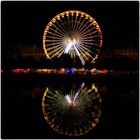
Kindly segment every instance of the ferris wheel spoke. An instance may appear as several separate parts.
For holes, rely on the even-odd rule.
[[[64,47],[61,49],[56,53],[57,55],[62,54],[62,51],[63,53],[65,49],[64,48]]]
[[[81,118],[83,119],[78,119],[76,120],[80,123],[77,124],[82,125],[80,126],[84,128],[86,126],[86,122],[85,119],[86,121],[85,116],[86,113],[84,111],[80,110],[80,112],[77,112],[77,116],[80,118]],[[86,115],[86,117],[87,117],[87,116]]]
[[[63,37],[64,37],[66,36],[60,37],[62,38],[58,37],[49,35],[47,35],[48,40],[55,40],[62,41]],[[47,38],[43,39],[46,40],[46,39]]]
[[[55,49],[60,46],[56,45],[58,46],[55,46],[51,45],[54,47],[47,48],[47,51],[50,51]]]
[[[50,121],[49,123],[51,127],[54,127],[54,123],[56,125],[58,123],[58,119],[61,119],[57,116],[53,117],[53,122],[51,123]],[[54,106],[54,108],[55,108],[55,107]]]
[[[83,128],[86,126],[83,113],[79,112],[81,113],[78,112],[78,116],[81,118],[84,118],[82,119],[76,119],[80,122],[79,123],[80,126],[78,127]],[[80,132],[83,133],[83,132],[84,131]]]
[[[54,50],[52,50],[52,51],[47,54],[50,55],[58,51],[63,47],[60,46],[58,47]]]
[[[56,47],[58,48],[54,50],[49,53],[49,55],[54,54],[55,54],[60,51],[64,49],[63,47]]]
[[[55,40],[57,39],[53,40],[55,39],[50,40],[52,39],[47,40],[49,39],[46,40],[44,41],[48,43],[49,41],[49,43],[52,42],[56,43],[59,42],[60,42],[61,44],[62,40]]]
[[[90,32],[88,33],[80,36],[83,36],[81,37],[83,40],[86,39],[95,39],[95,37],[96,37],[100,38],[100,34],[99,34],[96,32]],[[97,40],[98,40],[98,39],[97,38]]]
[[[76,46],[74,45],[73,45],[75,50],[81,61],[84,66],[85,62],[81,56]]]
[[[90,36],[90,34],[86,36],[82,36],[81,38],[82,40],[93,40],[93,41],[97,41],[97,39],[93,38],[93,36],[96,36],[96,34],[93,35],[93,36]],[[99,35],[97,34],[97,35]]]
[[[69,28],[68,32],[71,32],[72,30],[72,19],[70,18],[72,18],[70,13],[68,14],[66,20],[67,18],[68,30]]]
[[[65,21],[65,18],[63,22],[60,18],[60,20],[62,24],[60,24],[64,27],[62,28],[65,28],[67,34],[68,30],[67,21]]]
[[[81,48],[82,48],[91,53],[96,55],[96,52],[100,51],[99,50],[92,46],[88,46],[84,44],[81,44]],[[85,46],[86,46],[86,47],[85,48]],[[88,48],[89,48],[89,49],[88,50]],[[93,52],[93,50],[94,50],[94,51]]]
[[[72,21],[71,26],[72,32],[74,30],[73,21],[74,23],[73,19],[74,21],[74,14],[71,14],[72,18],[71,22]]]
[[[81,22],[79,27],[77,29],[78,34],[79,33],[79,29],[80,30],[83,25],[84,27],[84,23],[86,19],[84,18],[82,22]]]
[[[52,28],[50,28],[48,32],[48,33],[51,32],[56,35],[60,36],[64,36],[65,35]]]
[[[90,33],[93,34],[97,33],[99,31],[96,31],[96,27],[94,26],[93,28],[89,28],[85,27],[86,28],[82,31],[78,33],[82,35],[82,36],[90,34]]]
[[[83,47],[89,50],[89,52],[96,54],[99,50],[98,48],[94,48],[96,47],[92,45],[86,45],[83,43],[81,44],[82,46]],[[87,47],[85,47],[85,46],[86,46]]]
[[[60,94],[56,89],[54,92],[56,93],[57,97],[63,98],[61,97],[63,97],[61,92]]]
[[[49,31],[47,31],[47,34],[49,34],[55,37],[62,38],[62,35],[59,35],[53,32]]]
[[[48,55],[50,56],[50,59],[52,55],[57,53],[59,50],[64,49],[62,47],[58,47],[57,49],[50,51],[52,52],[48,51]]]
[[[82,118],[84,119],[81,120],[81,124],[83,124],[83,126],[86,126],[87,122],[87,116],[89,115],[85,115],[87,114],[83,111],[80,113]]]
[[[58,54],[58,58],[64,53],[65,49],[64,49]]]
[[[90,35],[92,37],[94,35],[98,33],[99,33],[95,28],[91,28],[91,29],[86,30],[83,32],[79,32],[79,35],[80,33],[82,37],[87,36],[89,37]]]
[[[66,19],[67,30],[67,34],[68,33],[72,31],[71,27],[71,23],[69,22],[71,22],[69,18],[70,18],[69,15],[68,15]]]
[[[70,31],[69,24],[70,26],[69,21],[69,16],[68,14],[67,18],[63,18],[63,21],[61,18],[60,20],[62,24],[63,28],[65,28],[66,32],[67,35],[68,31]]]
[[[97,35],[95,35],[91,37],[89,36],[87,36],[81,37],[81,42],[84,41],[91,42],[91,41],[95,42],[99,42],[101,40],[97,40],[96,37],[93,37]]]
[[[73,26],[74,22],[74,17],[75,13],[73,11],[70,13],[71,19],[71,31],[75,30],[74,29],[73,27],[75,26]]]
[[[85,43],[83,44],[88,45],[98,46],[100,45],[92,42],[93,43],[91,43],[87,41],[83,41],[80,43]]]
[[[80,49],[84,55],[87,60],[88,60],[88,57],[87,56],[93,57],[89,54],[89,51],[88,51],[84,48],[81,47]]]
[[[56,22],[60,29],[64,31],[65,35],[67,32],[67,30],[63,24],[64,23],[59,16],[59,19],[56,20]]]
[[[52,58],[57,55],[62,53],[64,50],[64,48],[59,49],[56,53],[55,53],[50,57]]]
[[[82,110],[84,116],[85,114],[85,117],[82,117],[85,119],[85,123],[87,120],[87,122],[91,122],[89,120],[91,119],[92,121],[92,116],[87,115],[87,113],[86,112]]]
[[[63,29],[65,28],[62,28],[60,20],[59,21],[56,17],[54,24],[53,22],[53,26],[57,29],[62,33],[65,34],[67,32]],[[60,23],[59,24],[59,22],[60,22]]]
[[[64,19],[64,20],[67,25],[68,31],[70,31],[71,30],[69,22],[70,22],[69,15],[69,13],[66,13],[66,19]]]
[[[91,40],[93,39],[86,39],[88,40],[84,39],[80,42],[82,43],[83,42],[89,42],[98,43],[99,45],[99,41],[96,39]]]
[[[61,36],[62,36],[66,35],[60,32],[58,32],[58,30],[51,28],[49,29],[52,31],[54,31],[52,32]]]
[[[86,47],[84,46],[86,45],[82,44],[80,46],[82,49],[83,47],[85,51],[92,52],[91,50],[91,46],[89,47],[90,46]]]
[[[99,37],[97,38],[101,37],[100,34],[94,35],[91,34],[93,33],[85,35],[81,36],[83,37],[89,37],[90,34],[92,37],[93,38]]]
[[[94,59],[93,58],[87,51],[86,49],[85,51],[85,48],[81,46],[81,48],[80,49],[86,54],[84,55],[88,55],[90,58]]]
[[[77,31],[79,26],[80,26],[82,18],[80,15],[80,18],[76,27],[75,26],[75,31]]]
[[[87,31],[91,30],[95,30],[96,26],[94,25],[92,24],[94,23],[90,23],[88,26],[86,25],[78,32],[82,34],[85,33]],[[91,27],[92,27],[92,28],[91,29]]]
[[[86,19],[85,18],[86,22],[81,28],[78,28],[80,29],[76,31],[80,33],[83,32],[84,29],[88,27],[86,26],[90,26],[88,25],[89,23],[92,24]]]
[[[54,26],[56,30],[58,30],[61,34],[65,35],[66,32],[63,30],[61,29],[63,28],[59,28],[53,23],[52,25]]]
[[[75,17],[73,29],[76,30],[76,26],[78,15],[76,13]]]
[[[50,43],[45,46],[48,47],[56,45],[56,46],[60,44],[61,45],[63,44],[60,42],[53,42],[55,43]]]
[[[82,51],[84,50],[80,50],[82,49],[78,47],[78,49],[82,55],[84,57],[85,57],[86,60],[88,60],[88,59],[85,54],[86,53]]]
[[[62,23],[64,23],[60,21],[61,23],[62,24],[58,23],[57,19],[56,22],[56,23],[62,31],[63,31],[66,35],[67,31]]]

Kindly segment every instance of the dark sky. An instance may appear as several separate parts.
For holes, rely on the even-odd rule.
[[[24,45],[37,44],[42,47],[42,38],[43,32],[48,22],[56,15],[66,10],[75,9],[80,10],[87,13],[93,17],[98,23],[103,33],[103,48],[111,48],[118,44],[133,44],[138,49],[139,19],[139,2],[90,2],[92,1],[82,2],[78,1],[72,2],[56,2],[52,1],[48,2],[6,2],[3,1],[1,6],[2,6],[2,43],[2,48],[7,49],[14,45],[22,44]]]

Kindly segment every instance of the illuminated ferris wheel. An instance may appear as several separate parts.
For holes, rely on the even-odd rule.
[[[44,117],[46,121],[50,126],[53,130],[61,134],[63,134],[71,136],[79,136],[84,134],[88,132],[95,127],[99,121],[99,120],[101,113],[101,99],[97,89],[94,83],[93,83],[91,87],[87,87],[83,82],[79,88],[80,89],[73,88],[68,92],[63,92],[62,90],[58,90],[47,87],[42,99],[42,108]]]
[[[95,60],[98,56],[100,49],[102,45],[102,33],[100,28],[98,24],[93,17],[83,12],[75,10],[70,10],[61,13],[55,16],[48,24],[45,29],[43,36],[43,47],[47,58],[51,59],[55,57],[59,57],[58,58],[64,54],[68,54],[72,57],[70,58],[74,58],[78,57],[83,65],[84,65],[86,61],[89,61],[94,62]]]

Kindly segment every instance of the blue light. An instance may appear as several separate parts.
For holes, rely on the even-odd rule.
[[[68,68],[67,70],[67,74],[74,74],[74,68]]]

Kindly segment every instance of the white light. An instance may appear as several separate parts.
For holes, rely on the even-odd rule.
[[[65,53],[68,53],[71,48],[73,43],[71,41],[66,48],[65,51]]]
[[[65,53],[68,53],[72,47],[73,45],[77,43],[75,37],[73,40],[69,39],[68,40],[68,45],[66,46]]]
[[[81,61],[84,66],[85,62],[81,56],[78,50],[74,44],[74,48]]]
[[[72,102],[69,96],[70,95],[66,95],[65,97],[67,102],[70,104],[72,104]]]
[[[80,92],[83,88],[85,84],[86,83],[82,83],[81,86],[81,87],[77,92],[74,97],[72,103],[73,101],[73,105],[77,104],[75,102],[75,101],[80,93]]]
[[[75,50],[81,61],[84,66],[85,62],[81,56],[76,46],[75,45],[77,44],[77,40],[75,38],[72,40],[69,39],[68,41],[68,45],[67,45],[64,53],[66,53],[67,54],[70,50],[73,46]]]
[[[74,106],[75,105],[75,101],[78,96],[80,91],[78,91],[75,95],[72,102],[73,102]]]

